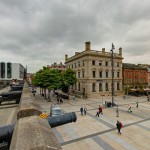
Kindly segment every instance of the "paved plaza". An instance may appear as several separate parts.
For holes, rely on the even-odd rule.
[[[100,114],[100,117],[95,117],[98,108],[102,103],[102,98],[98,99],[88,99],[84,100],[75,98],[77,99],[64,100],[64,103],[59,105],[63,108],[64,112],[75,112],[77,116],[77,120],[75,123],[71,123],[54,128],[52,128],[54,134],[61,145],[63,150],[78,150],[82,149],[89,150],[119,150],[117,149],[124,150],[149,150],[150,144],[150,102],[148,102],[146,96],[144,97],[129,97],[125,99],[122,97],[115,97],[115,100],[119,106],[119,117],[116,116],[116,107],[110,108],[103,108],[103,115]],[[0,126],[1,126],[15,122],[14,116],[16,116],[16,112],[19,105],[13,104],[8,104],[0,106]],[[51,103],[56,104],[57,102],[53,97],[51,102],[47,102],[44,98],[40,96],[38,89],[35,96],[37,104],[41,105],[43,110],[49,113]],[[123,127],[121,131],[121,135],[117,133],[116,127],[116,123],[117,119],[123,123]],[[86,106],[88,110],[86,116],[80,114],[80,106]],[[103,101],[111,101],[111,97],[103,97]],[[127,112],[129,105],[132,107],[132,113]],[[137,109],[136,105],[137,100],[140,105]]]
[[[64,103],[59,105],[63,108],[64,112],[76,112],[77,116],[77,120],[75,123],[71,123],[57,127],[52,129],[59,142],[64,150],[77,150],[81,149],[90,150],[119,150],[117,149],[124,150],[149,150],[150,144],[150,102],[148,102],[145,95],[145,97],[129,97],[125,99],[122,97],[114,97],[119,106],[119,117],[116,116],[116,107],[110,108],[103,108],[103,115],[100,115],[100,117],[95,117],[96,111],[98,106],[102,104],[102,99],[90,99],[84,100],[80,99],[72,100],[64,100]],[[52,102],[48,102],[42,98],[39,94],[36,94],[36,98],[37,102],[42,106],[43,110],[46,110],[49,114],[50,104]],[[121,131],[122,133],[121,135],[117,133],[116,127],[116,123],[117,119],[123,123],[123,127]],[[82,116],[79,111],[81,106],[86,106],[88,110],[86,116],[84,115]],[[103,100],[111,101],[111,97],[103,97]],[[127,112],[129,105],[132,107],[132,113]],[[140,105],[137,109],[136,105],[137,100]],[[53,98],[52,103],[57,103]]]

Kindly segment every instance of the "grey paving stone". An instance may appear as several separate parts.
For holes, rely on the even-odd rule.
[[[53,133],[55,134],[56,138],[59,142],[59,143],[63,143],[64,141],[64,140],[60,134],[57,130],[56,128],[52,128]]]
[[[97,136],[91,138],[93,139],[93,140],[102,147],[103,147],[104,150],[115,150],[112,146],[107,143],[99,137]]]
[[[79,138],[78,134],[74,131],[75,130],[68,125],[66,125],[64,126],[66,133],[67,131],[67,134],[72,138],[70,139],[74,139]]]
[[[99,117],[96,117],[90,113],[88,112],[87,111],[87,115],[93,118],[102,123],[108,127],[110,128],[114,128],[115,126],[101,119],[103,118]]]
[[[118,143],[128,150],[138,150],[136,148],[129,143],[123,140],[118,136],[116,135],[111,134],[113,133],[105,133],[105,135],[106,135],[110,138]]]

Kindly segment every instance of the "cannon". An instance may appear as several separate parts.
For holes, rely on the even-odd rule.
[[[16,85],[11,85],[10,87],[11,91],[22,91],[23,87],[23,84],[18,84]]]
[[[64,113],[63,115],[57,116],[46,118],[46,119],[51,127],[52,128],[62,125],[73,122],[76,122],[77,118],[76,114],[74,113],[76,112],[71,112],[69,113]],[[3,145],[3,143],[8,143],[7,147],[8,146],[10,146],[11,140],[13,134],[14,128],[15,125],[8,125],[6,126],[0,127],[0,145]]]
[[[77,118],[76,114],[74,113],[76,112],[72,112],[70,113],[65,113],[62,115],[51,117],[45,118],[47,119],[49,124],[52,128],[62,125],[73,122],[76,122]]]
[[[2,102],[11,101],[16,101],[17,104],[19,104],[22,92],[23,91],[11,91],[7,92],[2,92],[0,95],[0,106]]]
[[[10,145],[11,140],[14,128],[14,123],[13,125],[9,125],[1,127],[0,128],[0,150],[6,148],[4,147],[9,147]]]

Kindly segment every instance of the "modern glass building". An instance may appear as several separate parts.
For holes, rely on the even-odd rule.
[[[24,80],[26,72],[26,70],[24,66],[19,63],[15,63],[7,62],[8,63],[4,62],[0,62],[0,81],[10,81],[14,79],[19,81]]]

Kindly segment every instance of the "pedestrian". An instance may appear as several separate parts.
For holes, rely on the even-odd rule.
[[[83,115],[83,107],[82,105],[80,109],[81,115]]]
[[[86,115],[87,109],[85,105],[84,108],[84,115]]]
[[[102,114],[103,116],[103,110],[101,105],[99,105],[99,114]]]
[[[118,131],[118,134],[121,134],[121,128],[123,127],[122,123],[117,120],[116,126]]]
[[[97,110],[95,117],[98,116],[99,118],[99,110]]]
[[[105,109],[107,106],[107,102],[105,100]]]
[[[119,117],[119,111],[118,106],[117,104],[116,113],[117,117]]]
[[[136,107],[138,108],[138,100],[136,103]]]
[[[129,104],[129,107],[128,112],[131,113],[132,113],[131,106]]]
[[[147,97],[147,101],[149,101],[149,94]]]

